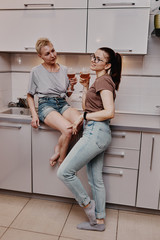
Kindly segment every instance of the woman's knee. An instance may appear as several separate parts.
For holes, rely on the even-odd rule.
[[[72,135],[72,129],[68,128],[66,128],[62,134],[65,138],[71,139]]]
[[[63,173],[63,169],[62,171],[60,166],[57,172],[57,177],[61,180],[63,181],[64,180]]]
[[[69,182],[71,180],[74,175],[74,171],[70,171],[70,169],[66,170],[68,169],[61,166],[63,165],[61,165],[58,170],[57,172],[57,176],[60,180],[64,182],[68,180]]]

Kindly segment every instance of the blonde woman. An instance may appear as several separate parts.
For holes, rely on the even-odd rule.
[[[50,127],[57,130],[61,132],[61,135],[57,144],[55,148],[55,152],[50,159],[50,165],[53,166],[57,163],[57,160],[60,165],[65,158],[72,135],[72,123],[79,117],[80,113],[75,109],[70,106],[66,101],[67,89],[69,85],[69,80],[67,76],[67,68],[62,65],[57,63],[57,54],[52,43],[46,38],[39,38],[36,43],[36,50],[38,55],[43,61],[43,63],[33,68],[30,75],[29,89],[28,90],[27,98],[30,109],[31,110],[32,118],[31,124],[33,128],[38,128],[39,124],[39,121],[43,122]],[[38,115],[35,108],[34,99],[34,94],[37,94],[39,99],[38,102]],[[76,78],[72,78],[70,82],[71,86],[72,85],[76,84],[77,80]]]

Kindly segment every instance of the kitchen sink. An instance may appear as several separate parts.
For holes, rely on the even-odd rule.
[[[21,108],[15,107],[14,108],[10,108],[0,113],[5,114],[21,115],[31,115],[30,109],[25,108]]]

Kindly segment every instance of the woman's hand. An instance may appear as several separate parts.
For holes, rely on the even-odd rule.
[[[71,90],[76,83],[77,85],[77,78],[75,76],[74,78],[70,78],[69,80],[70,82],[71,88]]]
[[[31,126],[34,128],[38,128],[40,126],[39,123],[39,119],[37,115],[33,115],[35,116],[32,116]]]
[[[80,78],[79,82],[85,87],[86,87],[88,90],[89,86],[90,75],[89,78]]]
[[[78,128],[80,125],[81,123],[82,125],[83,119],[83,115],[84,114],[80,115],[76,121],[72,124],[72,132],[73,134],[77,134],[78,130]]]

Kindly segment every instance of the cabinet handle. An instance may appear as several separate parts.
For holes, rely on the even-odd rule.
[[[134,51],[131,49],[113,49],[117,52],[122,53],[130,53]]]
[[[122,169],[118,170],[109,169],[104,167],[102,172],[106,174],[116,175],[123,176],[123,170]]]
[[[42,7],[46,7],[44,6],[49,7],[54,7],[54,4],[46,3],[36,3],[34,4],[24,4],[24,7],[27,7],[25,8],[30,7],[39,7],[37,6]]]
[[[10,124],[12,125],[8,124],[0,124],[0,127],[3,128],[10,128],[21,129],[22,127],[22,125],[14,125]]]
[[[125,153],[123,152],[106,152],[107,154],[108,155],[120,157],[124,157],[125,155]]]
[[[112,137],[116,137],[125,138],[126,134],[125,132],[112,132]]]
[[[154,141],[155,139],[153,135],[152,137],[152,141],[151,154],[150,167],[150,172],[152,170],[152,166],[153,158],[154,144]]]
[[[25,50],[35,50],[35,47],[24,47]]]
[[[133,6],[136,4],[134,2],[130,3],[131,2],[123,2],[119,3],[103,3],[102,6]]]

